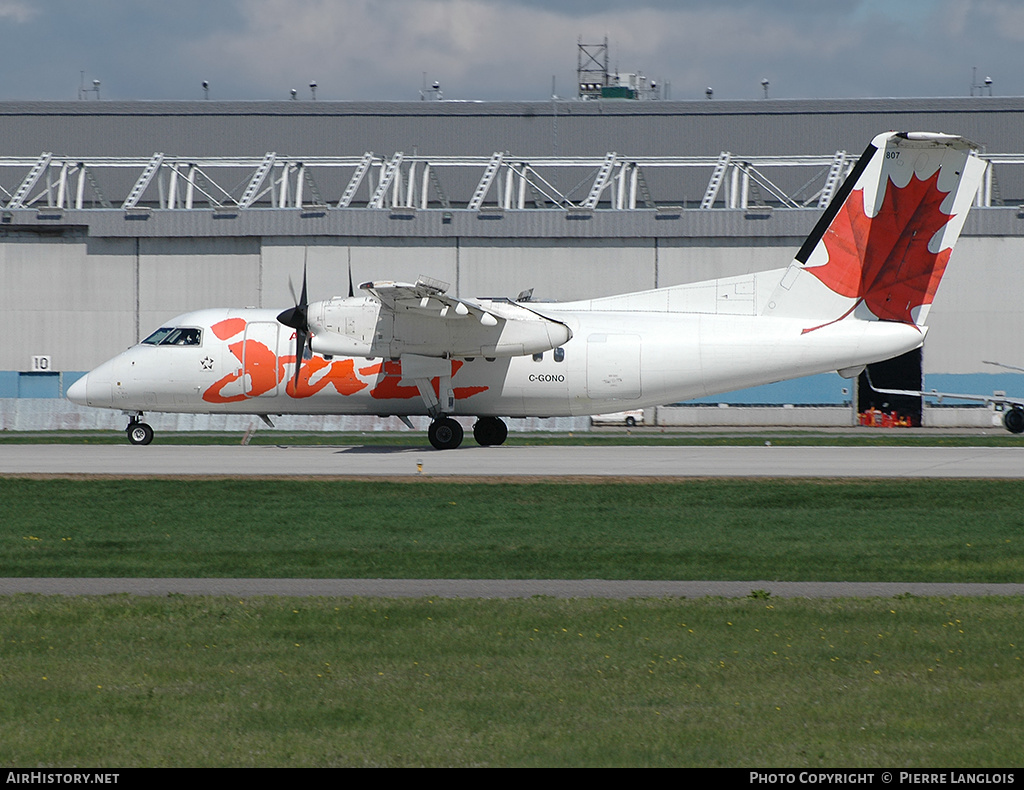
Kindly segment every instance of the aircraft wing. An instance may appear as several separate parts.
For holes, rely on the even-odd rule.
[[[944,399],[952,399],[974,401],[989,404],[997,404],[1024,407],[1024,399],[997,395],[964,394],[941,392],[934,389],[928,391],[916,390],[889,389],[876,387],[871,383],[871,389],[881,394],[897,395],[915,397],[926,397],[935,398],[939,403]]]
[[[872,390],[881,394],[915,397],[927,397],[936,399],[940,404],[943,399],[951,399],[981,402],[987,405],[1008,405],[1014,407],[1024,407],[1024,399],[1011,397],[1003,395],[986,395],[940,392],[935,389],[929,391],[917,390],[891,389],[875,387],[868,373],[867,380],[869,385]],[[1021,369],[999,363],[987,362],[986,363],[1019,370]]]
[[[416,283],[376,281],[362,283],[359,287],[373,298],[340,298],[310,306],[310,326],[313,333],[312,348],[319,353],[358,356],[380,356],[397,359],[407,354],[436,358],[507,357],[537,354],[564,345],[573,335],[566,323],[547,317],[523,304],[505,299],[465,299],[448,295],[448,284],[421,276]]]
[[[879,388],[874,386],[868,376],[868,383],[872,390],[881,394],[898,395],[916,397],[930,397],[941,403],[943,399],[951,399],[981,402],[985,404],[1005,407],[1002,421],[1007,430],[1015,434],[1024,433],[1024,399],[1011,397],[1003,395],[983,395],[940,392],[934,389],[928,391]]]
[[[992,365],[992,366],[1001,367],[1006,369],[1020,372],[1024,372],[1024,368],[1003,363],[995,361],[990,361],[982,360],[983,364]]]
[[[494,311],[483,308],[480,304],[450,296],[446,293],[449,287],[448,283],[421,276],[415,284],[386,281],[370,282],[362,283],[359,287],[377,298],[385,308],[394,312],[411,312],[429,318],[455,319],[473,315],[485,326],[496,326],[499,317]]]

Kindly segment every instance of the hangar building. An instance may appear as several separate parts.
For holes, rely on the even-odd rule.
[[[339,102],[0,102],[0,428],[43,427],[68,419],[61,394],[77,376],[135,342],[178,313],[211,306],[288,306],[288,282],[308,261],[311,299],[345,293],[349,278],[411,280],[422,274],[447,282],[458,296],[514,295],[531,287],[538,300],[587,298],[786,266],[866,143],[879,131],[898,129],[954,132],[975,140],[992,164],[931,312],[925,353],[900,364],[889,386],[950,391],[1024,395],[1024,377],[983,361],[1024,366],[1017,344],[1024,317],[1018,303],[1024,242],[1024,98],[784,100],[733,102],[616,101],[343,103]],[[853,422],[858,405],[853,384],[832,374],[715,397],[712,407],[666,410],[661,419],[701,422]],[[924,409],[925,424],[989,424],[983,409]]]

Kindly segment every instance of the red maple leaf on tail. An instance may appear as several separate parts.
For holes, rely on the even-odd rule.
[[[930,178],[922,180],[913,175],[906,187],[900,188],[888,180],[882,206],[875,217],[868,217],[864,212],[863,189],[852,192],[822,238],[830,255],[828,264],[807,269],[836,293],[863,301],[878,319],[914,323],[911,313],[914,309],[931,303],[950,256],[951,248],[934,253],[928,249],[929,240],[954,216],[941,211],[940,205],[948,193],[937,189],[938,170]]]

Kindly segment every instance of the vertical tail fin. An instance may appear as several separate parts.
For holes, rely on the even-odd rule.
[[[976,146],[959,136],[924,132],[888,132],[874,138],[795,257],[770,302],[765,314],[809,318],[808,332],[852,315],[862,318],[923,325],[930,306],[987,165],[973,153]]]

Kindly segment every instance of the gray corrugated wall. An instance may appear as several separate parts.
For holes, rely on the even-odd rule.
[[[521,156],[602,156],[611,150],[626,156],[716,156],[725,149],[742,156],[829,154],[841,149],[858,155],[874,134],[891,129],[922,129],[963,134],[996,153],[1024,153],[1024,98],[962,98],[958,99],[782,100],[735,102],[538,102],[510,103],[413,102],[391,103],[292,102],[0,102],[0,156],[34,156],[44,151],[71,156],[148,156],[156,151],[183,156],[262,156],[267,150],[293,156],[411,153],[439,156],[486,156],[497,150]],[[680,184],[665,183],[675,175],[649,173],[657,199],[699,201],[710,173],[692,171],[679,175]],[[1024,201],[1024,167],[999,172],[999,185],[1006,200]],[[468,173],[447,175],[453,199],[467,199],[479,175]],[[784,188],[795,189],[806,177],[804,173],[782,174]],[[324,191],[340,191],[328,184]]]
[[[714,155],[725,148],[746,155],[828,153],[841,148],[859,152],[874,133],[891,129],[923,129],[962,133],[997,152],[1020,152],[1024,146],[1024,98],[985,98],[961,99],[778,100],[739,102],[563,102],[483,103],[415,102],[395,103],[286,102],[0,102],[3,131],[0,155],[30,155],[45,150],[66,154],[101,155],[144,155],[157,151],[201,155],[258,155],[268,150],[298,154],[356,154],[371,150],[385,153],[401,150],[430,154],[484,155],[500,149],[530,155],[597,155],[613,150],[632,155]]]

